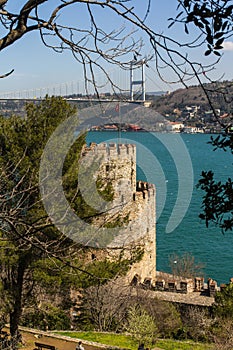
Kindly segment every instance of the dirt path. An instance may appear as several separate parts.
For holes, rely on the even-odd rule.
[[[75,350],[77,343],[80,340],[76,338],[75,340],[70,339],[67,337],[63,337],[67,339],[61,339],[61,336],[53,334],[46,334],[46,332],[40,332],[35,330],[26,331],[25,329],[21,329],[20,331],[22,335],[23,345],[20,350],[34,350],[35,348],[35,342],[43,343],[55,346],[57,350]],[[95,343],[91,344],[88,341],[82,340],[83,345],[85,350],[106,350],[110,348],[111,347],[107,346]],[[153,350],[163,350],[160,348],[153,348]]]
[[[23,347],[24,350],[33,350],[35,347],[35,342],[45,343],[46,344],[53,345],[59,350],[75,350],[78,340],[79,339],[73,340],[75,341],[64,339],[59,339],[58,337],[50,335],[48,336],[43,335],[38,337],[38,334],[29,333],[24,331],[21,331],[24,346]],[[88,344],[84,341],[82,341],[84,346],[85,350],[98,350],[102,349],[103,350],[103,348],[99,346],[95,346]]]
[[[75,340],[77,341],[59,339],[51,336],[43,336],[38,339],[37,339],[35,335],[26,332],[22,332],[23,342],[24,340],[25,344],[22,349],[25,350],[32,350],[35,348],[34,343],[36,342],[45,343],[50,345],[54,345],[58,350],[75,350],[78,339]],[[82,340],[84,347],[85,350],[100,350],[109,349],[109,347],[105,347],[99,346],[98,345],[94,346],[89,344],[83,340]],[[153,350],[163,350],[160,348],[155,347],[157,348],[153,348]]]

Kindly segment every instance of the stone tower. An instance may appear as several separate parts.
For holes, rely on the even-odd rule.
[[[85,145],[82,151],[82,158],[85,162],[88,156],[89,159],[98,160],[98,169],[96,169],[94,176],[96,181],[101,179],[103,187],[105,183],[111,183],[113,195],[111,202],[111,207],[107,212],[106,216],[112,220],[121,218],[121,228],[120,232],[107,247],[108,251],[112,251],[116,252],[116,248],[126,248],[130,246],[135,245],[142,247],[144,252],[142,259],[133,265],[127,276],[130,282],[135,283],[145,283],[154,285],[156,278],[156,249],[155,206],[155,185],[136,180],[136,146],[132,144],[109,144],[103,143],[101,144],[92,144],[88,147]]]

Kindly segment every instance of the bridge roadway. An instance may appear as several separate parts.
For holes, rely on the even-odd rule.
[[[130,103],[143,104],[147,102],[143,100],[135,100],[121,99],[123,100],[117,99],[110,99],[86,98],[63,98],[68,101],[89,102],[87,101],[93,102],[97,102],[106,103],[113,102],[117,103],[121,102]],[[0,96],[0,102],[13,101],[27,101],[31,102],[38,101],[42,101],[45,99],[43,98],[1,98]]]

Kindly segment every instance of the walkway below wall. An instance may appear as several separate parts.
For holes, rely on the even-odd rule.
[[[101,350],[105,349],[109,350],[113,349],[116,350],[121,348],[112,347],[108,345],[101,344],[80,339],[73,339],[69,337],[56,334],[54,334],[51,332],[47,332],[39,331],[35,329],[32,329],[24,327],[20,327],[21,332],[24,345],[19,349],[24,350],[35,350],[35,342],[45,343],[46,344],[53,345],[59,350],[75,350],[78,341],[81,340],[85,349],[86,350]],[[163,350],[157,347],[152,350]]]
[[[53,345],[59,350],[75,350],[77,342],[81,340],[86,350],[97,350],[110,349],[111,347],[93,342],[85,341],[81,339],[76,338],[72,338],[56,334],[49,331],[47,332],[29,328],[25,327],[19,327],[20,331],[22,335],[23,345],[20,349],[25,350],[33,350],[35,347],[35,342],[44,343],[49,345]]]
[[[158,291],[151,291],[151,297],[155,297],[161,300],[177,303],[180,303],[194,305],[207,306],[211,306],[214,302],[215,298],[207,296],[203,296],[200,292],[194,292],[185,294],[172,292]]]

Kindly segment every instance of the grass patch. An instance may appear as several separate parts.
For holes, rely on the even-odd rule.
[[[126,349],[137,350],[138,346],[138,343],[132,339],[132,337],[122,334],[107,333],[91,332],[55,332],[61,335],[68,336],[74,338],[78,338],[84,340],[95,342],[108,345],[114,347],[114,346]],[[214,348],[211,345],[202,343],[197,343],[189,341],[178,341],[166,339],[159,339],[154,346],[160,348],[164,350],[210,350]]]
[[[190,341],[178,341],[166,339],[161,340],[159,339],[156,343],[155,347],[156,346],[162,349],[167,350],[210,350],[214,347],[208,344],[201,343],[197,343]]]
[[[138,346],[138,343],[132,339],[132,337],[122,334],[107,333],[91,332],[58,332],[56,333],[74,338],[78,338],[84,340],[95,342],[112,346],[114,347],[115,346],[128,349],[136,350]]]

